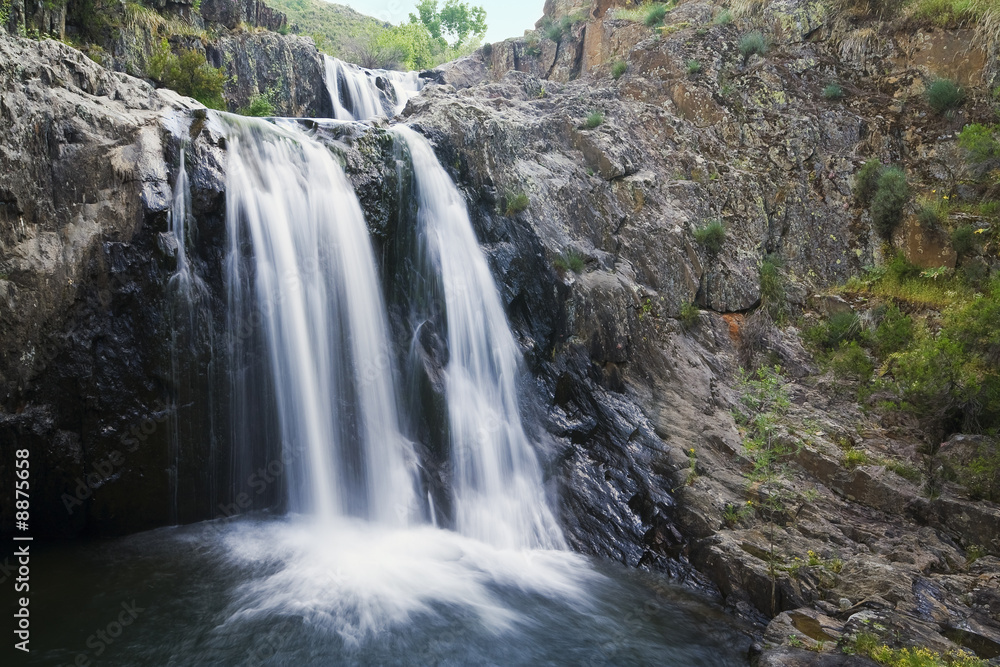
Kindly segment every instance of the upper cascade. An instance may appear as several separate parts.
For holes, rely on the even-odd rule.
[[[339,120],[360,121],[395,116],[403,110],[407,101],[421,90],[423,83],[416,71],[404,72],[381,69],[368,69],[324,55],[327,86],[334,109],[334,118]]]

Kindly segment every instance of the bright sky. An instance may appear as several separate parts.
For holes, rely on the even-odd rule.
[[[526,29],[532,29],[536,21],[542,16],[544,0],[468,0],[471,5],[484,7],[487,13],[488,30],[484,41],[498,42],[509,37],[520,37]],[[338,4],[345,4],[360,12],[394,24],[407,21],[409,13],[414,11],[418,0],[332,0]]]

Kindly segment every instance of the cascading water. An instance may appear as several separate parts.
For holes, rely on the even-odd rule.
[[[325,55],[326,78],[328,91],[334,108],[334,118],[340,120],[365,120],[396,115],[403,110],[408,100],[420,91],[422,84],[417,72],[402,72],[382,69],[374,70],[363,68]]]
[[[229,241],[227,272],[231,300],[254,298],[265,326],[282,436],[293,473],[289,486],[291,509],[329,519],[353,515],[384,524],[406,524],[415,505],[413,446],[399,433],[384,306],[376,275],[375,264],[360,206],[342,170],[327,150],[293,126],[277,127],[269,123],[218,116],[228,137],[227,218]],[[252,271],[253,295],[241,288],[250,282],[243,273]]]
[[[454,476],[454,505],[458,532],[503,548],[563,548],[565,542],[546,500],[538,461],[524,430],[518,408],[516,383],[520,356],[489,269],[474,233],[464,200],[436,158],[427,140],[406,126],[392,129],[409,150],[419,204],[417,218],[425,271],[440,281],[444,296],[449,359],[446,371],[447,408]]]

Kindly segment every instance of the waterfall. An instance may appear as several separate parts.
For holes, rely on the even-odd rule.
[[[414,450],[399,430],[385,311],[367,230],[357,199],[341,168],[329,151],[293,125],[277,127],[271,123],[219,114],[215,117],[228,139],[226,203],[229,243],[226,269],[231,307],[244,314],[257,308],[268,350],[285,458],[289,465],[289,500],[292,511],[312,514],[324,520],[353,515],[380,524],[405,525],[415,511]]]
[[[445,372],[451,455],[454,471],[454,504],[458,532],[504,548],[563,548],[563,537],[546,501],[539,463],[523,427],[518,407],[516,382],[521,355],[509,328],[499,295],[475,235],[462,196],[439,163],[426,139],[403,125],[391,130],[404,142],[410,154],[418,199],[417,223],[422,237],[425,271],[437,276],[443,290],[447,324],[448,363]]]
[[[416,72],[403,72],[381,69],[375,70],[363,68],[325,55],[327,88],[333,105],[335,118],[341,120],[365,120],[396,115],[401,112],[410,98],[419,92],[423,84]]]

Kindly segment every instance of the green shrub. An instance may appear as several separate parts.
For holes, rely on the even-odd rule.
[[[584,124],[586,128],[591,129],[595,128],[601,125],[604,120],[604,116],[603,112],[594,110],[590,112],[587,117]]]
[[[937,202],[932,200],[930,201],[924,201],[919,207],[917,213],[918,222],[926,229],[931,230],[938,228],[944,222],[946,215],[944,208]]]
[[[619,79],[626,71],[628,66],[625,61],[619,60],[612,65],[611,72],[614,79]]]
[[[842,343],[859,340],[862,334],[861,320],[852,310],[836,313],[826,320],[806,330],[805,334],[806,340],[817,348],[831,350],[838,348]]]
[[[572,15],[566,15],[557,21],[547,20],[542,26],[542,31],[546,38],[557,42],[561,40],[563,36],[569,32],[573,25],[580,17]]]
[[[1000,157],[1000,143],[994,138],[994,127],[978,124],[970,124],[965,126],[958,136],[958,142],[961,147],[966,150],[970,161],[977,164],[989,161]]]
[[[702,68],[701,63],[697,60],[691,59],[686,62],[686,71],[688,75],[693,75],[701,72]]]
[[[668,6],[663,3],[651,3],[645,10],[643,22],[647,27],[654,27],[661,23],[668,10]]]
[[[834,375],[838,378],[848,378],[862,381],[870,379],[874,368],[863,348],[856,341],[842,342],[838,349],[832,355],[830,361]]]
[[[707,250],[710,254],[717,254],[721,249],[724,243],[726,234],[724,224],[719,220],[712,220],[703,226],[695,230],[694,234],[695,240]]]
[[[866,465],[870,463],[871,459],[864,451],[851,448],[844,452],[843,462],[845,467],[852,469],[862,465]]]
[[[584,256],[575,250],[569,249],[553,260],[553,266],[561,272],[571,271],[578,274],[584,270],[586,262]]]
[[[857,202],[864,206],[868,206],[877,190],[879,176],[882,170],[882,165],[877,158],[871,158],[866,162],[856,174],[854,178],[854,195]]]
[[[955,83],[947,79],[937,79],[931,83],[926,92],[928,103],[934,111],[940,114],[948,111],[960,105],[964,99],[964,91]]]
[[[920,268],[909,262],[902,252],[897,252],[887,264],[885,270],[885,276],[895,282],[900,283],[912,280],[919,277],[921,272]]]
[[[968,253],[974,249],[976,245],[975,231],[971,225],[966,224],[958,227],[951,233],[951,244],[956,253],[963,255]]]
[[[824,87],[822,94],[825,99],[834,101],[843,99],[844,95],[844,92],[841,86],[835,83],[831,83]]]
[[[240,115],[258,117],[269,117],[275,115],[275,108],[273,103],[274,93],[273,89],[266,92],[255,94],[251,99],[250,104],[239,111]]]
[[[914,332],[914,325],[911,317],[901,312],[897,305],[893,304],[885,310],[881,320],[875,330],[873,336],[874,347],[878,355],[883,358],[905,348],[913,340]]]
[[[982,447],[975,458],[971,461],[961,478],[965,487],[973,499],[983,499],[993,502],[1000,502],[1000,449],[997,449],[991,454],[986,451],[987,447]]]
[[[905,174],[902,169],[893,166],[885,168],[879,176],[877,188],[871,204],[871,211],[873,223],[876,230],[883,238],[889,239],[902,220],[904,208],[910,196],[909,188]]]
[[[722,26],[729,25],[733,19],[731,11],[727,9],[723,9],[714,17],[713,22],[716,25]]]
[[[780,324],[784,322],[787,316],[787,306],[785,280],[781,270],[780,260],[774,255],[768,255],[761,262],[759,272],[761,304],[774,322]]]
[[[225,105],[222,94],[225,77],[223,70],[214,68],[208,64],[204,53],[200,50],[188,49],[182,50],[179,56],[172,53],[166,40],[162,40],[154,50],[147,69],[147,76],[163,86],[174,90],[180,94],[194,98],[209,108],[224,109]]]
[[[763,34],[758,31],[753,31],[743,35],[740,39],[738,45],[738,50],[745,64],[752,55],[763,55],[767,49],[767,42]]]
[[[920,335],[906,350],[896,356],[893,370],[899,390],[906,401],[906,406],[927,422],[926,427],[940,430],[932,435],[946,435],[954,431],[979,432],[1000,426],[1000,279],[995,279],[985,294],[978,298],[958,303],[946,309],[940,329],[936,336]]]
[[[691,328],[698,323],[700,315],[700,309],[694,303],[686,302],[682,304],[680,311],[680,321],[685,328]]]
[[[505,216],[510,217],[516,215],[529,207],[530,201],[527,195],[523,192],[511,192],[504,195],[504,204],[503,208]]]

